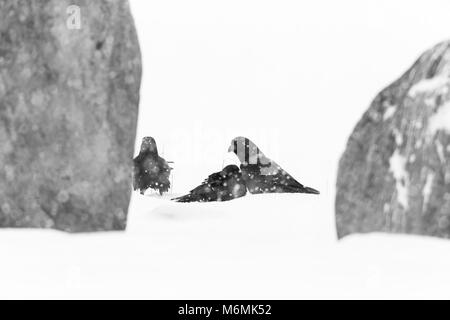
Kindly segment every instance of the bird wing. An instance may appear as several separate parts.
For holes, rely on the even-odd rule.
[[[159,156],[158,157],[158,163],[160,163],[162,167],[165,171],[169,171],[173,169],[165,159]]]
[[[319,194],[321,193],[317,190],[309,187],[307,187],[300,183],[296,180],[293,177],[283,170],[283,171],[273,177],[274,178],[273,183],[275,187],[279,187],[287,192],[297,192],[302,193]]]
[[[187,195],[173,199],[172,200],[179,202],[188,202],[199,201],[203,197],[208,196],[208,194],[215,193],[215,188],[220,185],[221,179],[223,179],[221,172],[217,172],[208,176],[201,184],[190,191]]]

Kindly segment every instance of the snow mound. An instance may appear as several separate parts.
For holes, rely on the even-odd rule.
[[[399,150],[395,150],[394,154],[392,156],[389,161],[390,165],[390,170],[392,173],[396,182],[396,186],[398,202],[401,204],[404,209],[408,209],[408,174],[406,170],[407,159],[399,153]]]
[[[419,94],[440,92],[440,93],[444,94],[448,92],[448,87],[450,79],[447,75],[442,75],[429,79],[425,79],[420,81],[413,86],[411,88],[408,93],[409,96],[414,97],[418,96]]]
[[[440,107],[436,114],[434,114],[431,118],[430,116],[428,127],[428,132],[430,135],[434,135],[438,130],[443,130],[447,132],[448,133],[450,133],[450,102],[449,102],[444,105]]]

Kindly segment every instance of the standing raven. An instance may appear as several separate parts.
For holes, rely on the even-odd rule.
[[[284,170],[275,162],[264,155],[256,145],[250,139],[243,137],[238,137],[233,139],[227,152],[234,152],[241,163],[242,176],[250,193],[254,194],[265,193],[300,193],[319,194],[319,191],[302,185]]]
[[[134,164],[134,173],[133,186],[135,191],[139,189],[141,194],[144,194],[146,190],[150,188],[159,191],[160,195],[169,190],[170,184],[169,176],[172,169],[167,161],[158,155],[158,152],[155,140],[151,137],[143,138],[139,155],[133,160]]]
[[[222,171],[211,174],[201,185],[193,189],[187,195],[177,198],[171,200],[178,202],[201,202],[224,201],[232,200],[246,195],[247,190],[239,168],[235,165],[230,165],[225,167]]]

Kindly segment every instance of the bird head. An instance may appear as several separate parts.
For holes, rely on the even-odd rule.
[[[154,138],[150,137],[144,137],[142,141],[140,152],[151,152],[158,153],[157,146],[155,141]]]
[[[240,172],[240,168],[238,166],[231,164],[233,165],[229,165],[224,168],[223,168],[221,172],[223,176],[225,176],[238,173]]]
[[[237,137],[232,140],[228,150],[228,152],[232,152],[236,154],[239,160],[243,165],[254,164],[270,164],[271,160],[265,156],[255,144],[250,139],[243,137]]]

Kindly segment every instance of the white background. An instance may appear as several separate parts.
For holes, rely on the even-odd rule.
[[[334,183],[337,160],[344,149],[347,137],[372,99],[379,91],[406,71],[424,50],[450,37],[449,26],[450,2],[443,0],[425,1],[387,0],[253,1],[246,0],[216,1],[154,1],[132,0],[131,4],[138,30],[143,55],[144,71],[141,110],[137,146],[142,136],[150,135],[155,137],[166,157],[177,162],[174,185],[183,190],[189,187],[184,182],[206,175],[221,166],[222,157],[231,139],[239,135],[248,135],[266,152],[272,151],[273,157],[291,173],[307,184],[313,185],[325,192],[330,192]]]
[[[350,237],[338,243],[335,235],[333,205],[337,163],[351,131],[376,94],[403,73],[424,50],[450,37],[450,2],[446,0],[325,0],[313,1],[215,0],[165,1],[130,0],[140,39],[144,68],[137,147],[142,137],[148,135],[155,137],[165,158],[175,161],[173,194],[185,192],[199,183],[210,173],[221,169],[228,145],[233,136],[244,135],[255,141],[261,149],[301,182],[322,191],[321,196],[289,195],[251,196],[228,203],[183,205],[170,203],[167,198],[134,194],[130,210],[129,229],[124,233],[116,233],[72,236],[52,231],[0,231],[1,274],[0,297],[79,298],[344,298],[449,298],[450,262],[446,257],[450,244],[443,240],[404,236],[375,235]]]

